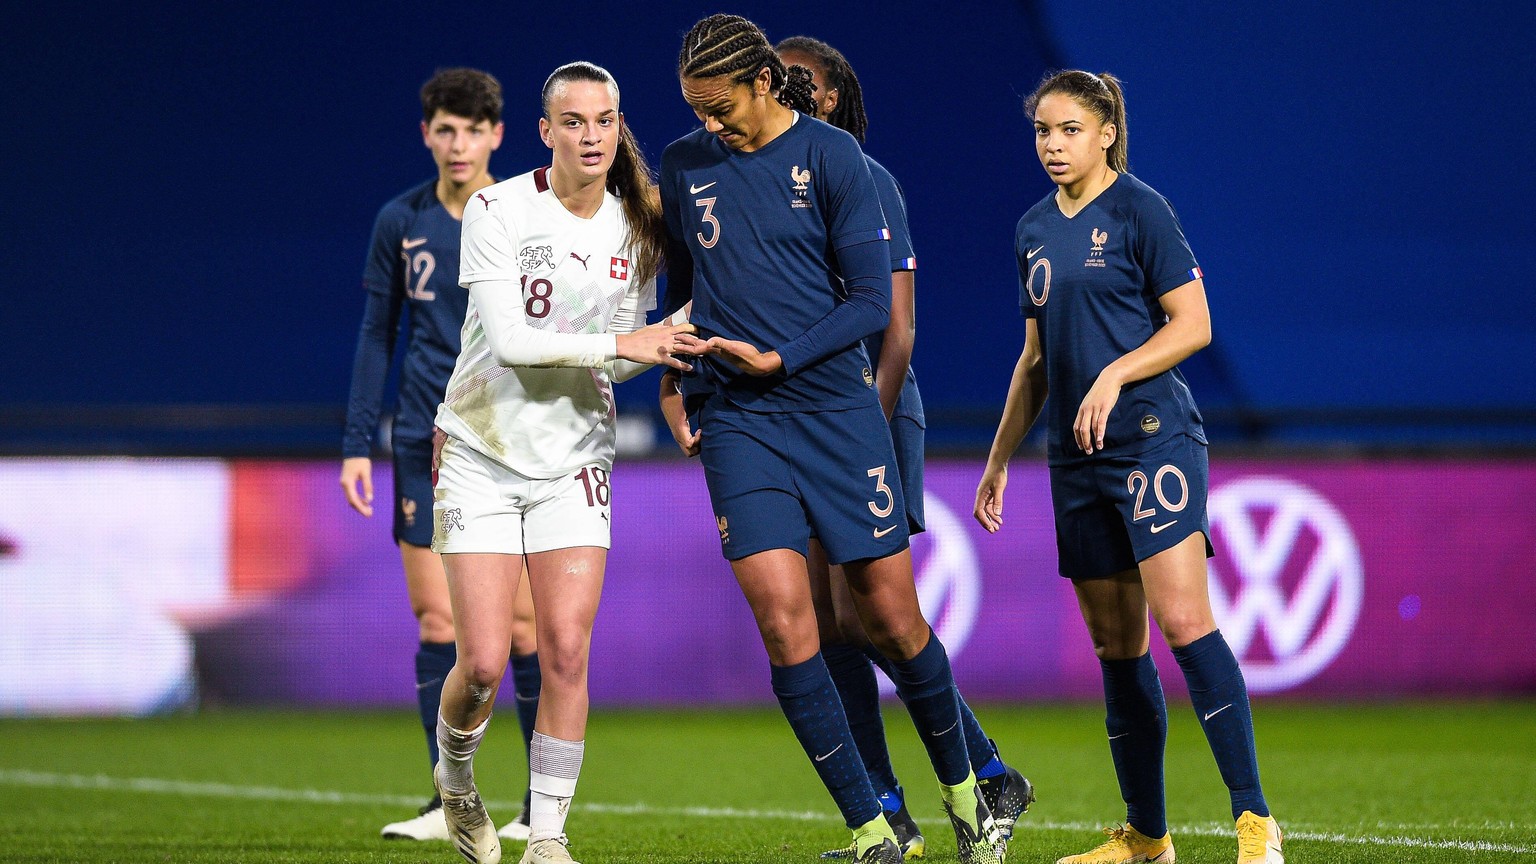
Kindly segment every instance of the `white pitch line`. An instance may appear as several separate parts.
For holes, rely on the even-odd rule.
[[[152,778],[118,778],[99,774],[87,775],[8,769],[0,769],[0,785],[128,792],[349,805],[380,805],[412,807],[420,805],[420,797],[242,785]],[[765,810],[712,807],[658,807],[642,803],[628,804],[576,803],[573,810],[603,814],[768,820],[815,821],[835,820],[835,814],[816,811]],[[1516,854],[1536,854],[1536,845],[1460,840],[1441,840],[1402,836],[1364,836],[1330,832],[1287,830],[1285,836],[1290,839],[1346,844]],[[1042,821],[1025,816],[1021,824],[1026,829],[1092,832],[1102,827],[1098,823]],[[1223,823],[1190,823],[1171,826],[1176,833],[1206,836],[1230,836],[1232,829]],[[485,805],[492,810],[513,811],[521,802],[487,800]],[[1399,830],[1427,827],[1398,824],[1392,827]]]

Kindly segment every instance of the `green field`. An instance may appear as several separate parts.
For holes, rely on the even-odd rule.
[[[408,713],[211,712],[148,720],[0,721],[0,862],[458,862],[448,844],[380,840],[379,826],[410,814],[430,792],[419,731]],[[1261,762],[1268,799],[1288,833],[1286,851],[1290,862],[1504,862],[1536,856],[1536,701],[1326,706],[1260,702],[1256,709]],[[603,711],[592,717],[583,777],[567,828],[582,862],[814,862],[817,852],[846,843],[847,833],[779,714],[771,710]],[[1096,843],[1097,827],[1123,816],[1097,706],[983,706],[978,713],[1005,752],[1037,785],[1040,797],[1010,846],[1009,862],[1046,862]],[[1224,789],[1187,706],[1172,706],[1168,767],[1169,813],[1180,862],[1227,862],[1236,857]],[[942,822],[930,771],[899,705],[887,707],[894,759],[929,839],[928,861],[954,861],[954,840]],[[493,728],[477,765],[480,788],[498,822],[514,815],[523,791],[525,768],[515,723],[507,712]],[[509,843],[505,861],[516,864],[522,844]]]

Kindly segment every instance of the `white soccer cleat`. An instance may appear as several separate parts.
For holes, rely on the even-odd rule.
[[[440,799],[435,798],[419,810],[418,815],[412,818],[388,824],[381,829],[381,836],[386,839],[399,839],[423,841],[430,840],[448,840],[450,836]]]
[[[571,857],[568,848],[568,839],[563,834],[553,838],[545,839],[531,842],[525,851],[519,864],[580,864]]]
[[[443,810],[450,840],[469,864],[499,864],[501,857],[501,848],[494,824],[490,820],[481,798],[472,784],[468,792],[462,795],[451,794],[444,788],[434,772],[434,780],[443,803]]]

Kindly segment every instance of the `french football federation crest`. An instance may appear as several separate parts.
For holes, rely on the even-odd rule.
[[[802,169],[797,165],[792,167],[791,172],[791,178],[795,185],[793,188],[797,195],[803,197],[807,190],[812,175],[808,168]]]
[[[1110,238],[1108,234],[1095,227],[1091,232],[1091,239],[1094,244],[1091,249],[1091,252],[1102,255],[1104,243]]]
[[[519,253],[519,263],[522,269],[530,271],[542,269],[552,269],[554,265],[552,246],[547,245],[524,247]]]

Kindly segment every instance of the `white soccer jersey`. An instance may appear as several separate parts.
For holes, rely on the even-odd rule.
[[[606,334],[619,311],[624,333],[644,325],[644,313],[656,307],[655,279],[641,286],[631,278],[635,257],[626,241],[626,225],[620,200],[608,192],[595,216],[586,220],[568,212],[550,187],[547,167],[484,188],[469,200],[463,220],[460,283],[473,292],[462,331],[462,347],[436,419],[437,426],[524,477],[544,479],[562,476],[586,465],[612,465],[615,436],[612,384],[605,362],[614,360],[614,337]],[[493,322],[492,337],[503,331],[530,344],[544,334],[571,334],[559,338],[566,349],[519,359],[519,365],[501,365],[486,331]],[[479,294],[492,286],[497,294]]]

